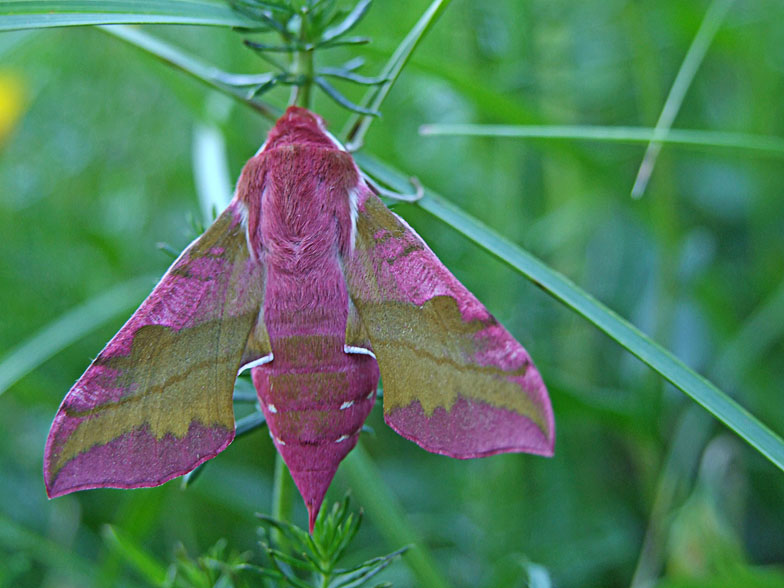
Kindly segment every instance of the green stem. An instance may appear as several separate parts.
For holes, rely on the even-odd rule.
[[[293,507],[293,481],[281,456],[277,453],[275,464],[273,487],[271,516],[275,519],[280,521],[291,522]],[[281,533],[274,529],[271,534],[273,541],[281,551],[288,552],[289,548],[288,542],[284,538]]]
[[[382,479],[380,473],[362,445],[358,444],[341,465],[340,474],[345,475],[352,490],[387,543],[394,546],[410,545],[411,547],[403,560],[417,578],[417,585],[435,588],[449,588],[450,584],[436,563],[430,551],[416,530],[410,523],[403,508]]]
[[[321,580],[321,588],[328,588],[330,581],[330,575],[324,574],[323,573]]]
[[[294,85],[291,100],[292,104],[313,110],[313,94],[312,90],[314,74],[314,52],[311,50],[304,50],[299,52],[295,56],[294,69],[295,75],[303,77],[303,82],[299,85]]]
[[[294,55],[293,73],[302,78],[302,83],[294,86],[290,102],[295,105],[312,110],[313,106],[313,94],[312,89],[314,77],[314,49],[301,49]],[[309,16],[306,11],[301,14],[301,21],[299,35],[300,41],[304,47],[308,47],[308,34]]]

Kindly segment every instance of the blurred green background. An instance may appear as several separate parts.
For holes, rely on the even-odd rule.
[[[629,197],[645,146],[589,142],[418,136],[419,125],[432,122],[652,126],[710,3],[678,0],[455,0],[415,54],[368,134],[365,150],[407,172],[562,272],[728,392],[779,434],[784,434],[784,166],[781,158],[742,150],[664,146],[644,198]],[[232,180],[263,141],[270,122],[97,29],[72,28],[0,34],[0,358],[66,312],[116,287],[116,299],[130,298],[125,310],[39,366],[0,395],[0,586],[140,586],[145,579],[101,538],[105,524],[113,525],[141,549],[167,563],[179,541],[193,554],[202,553],[223,536],[236,551],[254,550],[257,512],[270,509],[274,449],[264,431],[239,440],[211,463],[195,486],[183,492],[177,480],[157,489],[89,491],[47,501],[41,475],[44,438],[63,395],[172,261],[156,244],[164,242],[179,250],[194,237],[193,219],[201,219],[192,163],[197,126],[211,124],[224,134]],[[558,423],[555,458],[509,455],[465,462],[428,454],[384,426],[378,406],[362,443],[444,576],[455,586],[521,587],[544,568],[555,586],[784,587],[784,477],[781,472],[591,325],[415,206],[399,205],[395,210],[409,220],[443,260],[531,352],[549,387]],[[689,89],[674,127],[784,135],[784,4],[776,0],[755,0],[732,5]],[[429,3],[376,1],[358,31],[374,40],[363,48],[324,51],[321,63],[337,64],[361,54],[368,76],[376,72]],[[229,71],[258,72],[267,69],[232,30],[150,25],[146,29]],[[380,519],[368,516],[351,555],[359,561],[402,546],[388,543]],[[321,94],[316,108],[337,132],[349,115]],[[403,559],[383,575],[397,586],[420,586]],[[347,490],[361,484],[341,468],[329,496],[336,500]],[[288,91],[273,91],[269,101],[284,107]],[[305,510],[297,498],[295,522],[305,525]],[[363,94],[357,87],[340,86],[354,100]]]

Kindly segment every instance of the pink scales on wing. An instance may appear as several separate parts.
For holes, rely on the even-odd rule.
[[[140,328],[151,325],[165,326],[177,331],[222,318],[226,288],[230,286],[227,281],[214,279],[230,271],[233,261],[225,258],[223,247],[212,247],[206,255],[192,259],[190,249],[186,249],[154,291],[127,322],[101,354],[104,359],[127,355],[131,352],[134,336]],[[249,290],[254,284],[234,284],[237,299],[232,301],[236,309],[247,306],[242,298],[250,299],[253,295]],[[233,214],[233,227],[241,222],[242,216],[235,202],[228,208]],[[253,276],[257,274],[253,260],[247,260],[244,276]]]
[[[74,491],[104,487],[132,488],[157,486],[175,477],[183,475],[226,448],[234,438],[234,431],[216,427],[209,427],[194,421],[190,425],[186,435],[180,439],[169,433],[158,440],[150,431],[148,426],[125,433],[105,444],[92,447],[68,461],[57,473],[47,491],[51,499]],[[58,440],[65,440],[76,430],[84,419],[69,417],[59,412],[53,426],[57,431],[58,439],[48,445],[44,463],[48,464],[52,461],[51,448],[58,445]],[[151,480],[149,472],[158,472],[158,477]]]
[[[400,292],[406,293],[399,301],[421,306],[427,301],[438,296],[449,296],[456,301],[464,321],[469,322],[476,320],[485,321],[491,316],[484,306],[439,261],[436,265],[431,261],[437,258],[427,245],[402,218],[397,217],[400,223],[409,230],[403,234],[393,234],[387,231],[379,231],[375,236],[373,258],[395,260],[391,263],[380,263],[375,266],[375,281],[385,293]],[[365,210],[365,204],[372,194],[369,188],[363,183],[359,190],[358,204],[360,210]],[[371,299],[375,296],[371,292],[359,293]]]

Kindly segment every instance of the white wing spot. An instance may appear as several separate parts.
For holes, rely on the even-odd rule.
[[[376,359],[376,357],[374,353],[368,349],[360,347],[344,345],[344,352],[347,354],[360,354],[367,355]]]
[[[269,412],[275,414],[278,412],[274,404],[270,403],[267,407]]]
[[[340,410],[344,410],[349,408],[354,405],[354,401],[344,401],[340,407]]]
[[[240,367],[238,371],[238,375],[247,370],[273,361],[274,355],[271,353],[267,355],[250,362]]]
[[[340,443],[348,439],[348,436],[346,435],[342,435],[334,441],[336,442],[334,443]]]

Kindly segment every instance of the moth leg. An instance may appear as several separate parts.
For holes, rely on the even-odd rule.
[[[416,176],[410,176],[409,181],[413,189],[413,193],[402,193],[382,187],[379,183],[374,180],[365,172],[361,172],[363,178],[375,193],[383,197],[389,198],[398,201],[413,203],[421,199],[424,195],[424,189],[421,183]]]

